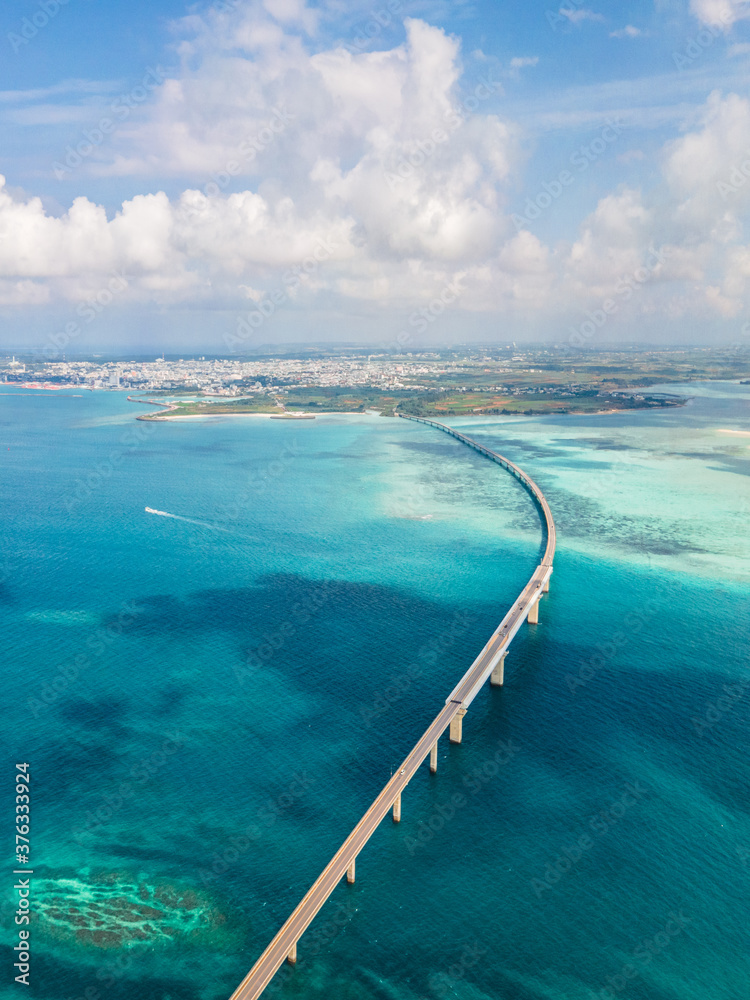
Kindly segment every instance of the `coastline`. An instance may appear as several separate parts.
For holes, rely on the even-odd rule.
[[[385,410],[359,405],[351,409],[326,409],[316,405],[315,412],[309,410],[287,410],[286,405],[276,396],[276,406],[263,411],[243,408],[243,402],[253,405],[252,400],[222,401],[207,403],[200,399],[191,399],[185,402],[159,400],[128,395],[128,401],[159,407],[160,413],[140,413],[135,419],[144,420],[197,419],[236,416],[249,416],[280,420],[311,420],[328,415],[351,416],[376,413],[381,416],[394,418],[402,405],[410,401],[415,411],[403,415],[436,419],[465,419],[473,417],[485,420],[491,417],[531,418],[551,415],[596,416],[641,410],[660,410],[686,406],[691,397],[663,390],[656,392],[637,391],[642,387],[633,386],[629,389],[611,393],[603,393],[602,406],[595,409],[595,400],[588,396],[590,406],[580,405],[575,397],[570,401],[559,396],[552,396],[539,406],[540,400],[533,400],[536,405],[515,409],[493,405],[477,407],[469,403],[463,408],[456,408],[456,401],[448,399],[445,409],[429,406],[439,401],[421,401],[418,393],[391,403]],[[297,407],[306,405],[295,399],[289,404]],[[630,405],[612,405],[615,401]],[[177,412],[188,408],[194,412]],[[518,400],[519,407],[527,402]]]
[[[194,420],[235,417],[286,420],[313,420],[319,417],[332,416],[340,417],[385,416],[381,411],[335,410],[289,415],[266,412],[219,411],[190,414],[182,414],[170,412],[179,408],[175,405],[143,400],[164,407],[166,412],[155,414],[146,413],[138,415],[134,419],[149,421]],[[506,414],[476,412],[466,413],[437,411],[419,415],[434,419],[469,419],[474,418],[485,420],[489,418],[506,419],[524,419],[554,415],[560,415],[585,417],[634,412],[664,410],[686,406],[689,399],[685,398],[680,401],[661,407],[650,405],[594,410],[559,409],[539,410]]]
[[[232,417],[271,419],[275,416],[270,413],[255,413],[251,412],[245,413],[240,412],[236,413],[212,413],[208,412],[199,414],[149,414],[149,413],[137,415],[134,419],[148,421],[162,421],[197,420]]]

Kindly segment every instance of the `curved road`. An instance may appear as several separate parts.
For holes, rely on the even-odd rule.
[[[456,716],[464,713],[507,650],[511,641],[547,586],[551,573],[556,541],[555,524],[545,497],[534,481],[512,462],[445,425],[426,418],[409,417],[399,414],[401,418],[428,424],[447,433],[510,471],[529,491],[540,508],[546,530],[547,542],[542,560],[524,589],[479,655],[447,699],[445,705],[316,881],[233,994],[229,1000],[257,1000],[280,967],[296,947],[297,943],[383,819],[398,800],[414,774]]]

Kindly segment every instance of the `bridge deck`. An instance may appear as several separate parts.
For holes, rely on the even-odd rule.
[[[441,710],[391,779],[386,785],[233,994],[229,1000],[256,1000],[264,990],[381,822],[456,715],[468,706],[482,687],[542,592],[551,574],[556,540],[554,521],[545,497],[533,480],[509,460],[447,426],[426,418],[408,417],[398,414],[404,418],[428,424],[446,432],[512,472],[531,493],[543,513],[547,537],[547,545],[542,561],[502,622],[449,697]]]

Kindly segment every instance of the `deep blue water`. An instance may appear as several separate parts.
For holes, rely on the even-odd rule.
[[[216,1000],[227,998],[439,708],[533,570],[542,537],[533,503],[511,477],[456,442],[424,426],[370,416],[291,422],[241,418],[143,424],[123,393],[87,393],[81,397],[33,393],[0,397],[3,520],[0,604],[4,645],[3,752],[8,846],[11,842],[13,764],[31,762],[34,887],[32,995],[43,1000]],[[300,963],[274,983],[273,998],[574,1000],[610,994],[638,1000],[738,1000],[748,995],[747,904],[750,858],[747,740],[748,542],[750,397],[745,386],[703,386],[686,409],[585,417],[455,421],[529,471],[547,493],[560,531],[554,577],[538,625],[524,628],[508,656],[505,689],[483,691],[465,719],[462,747],[441,746],[438,775],[422,770],[404,796],[402,824],[384,823],[358,860],[356,886],[341,886],[300,944]],[[20,995],[12,977],[12,854],[7,854],[2,997]]]

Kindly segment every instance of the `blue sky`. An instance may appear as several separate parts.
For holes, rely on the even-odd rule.
[[[119,4],[88,0],[6,0],[0,15],[0,115],[2,122],[0,216],[0,347],[42,350],[68,338],[67,349],[252,349],[262,343],[347,340],[414,349],[432,344],[507,339],[589,344],[626,341],[735,343],[750,315],[750,254],[746,224],[750,198],[750,3],[733,0],[641,0],[627,5],[566,0],[562,5],[389,0],[305,4],[303,0],[239,0],[187,5],[171,0]]]

